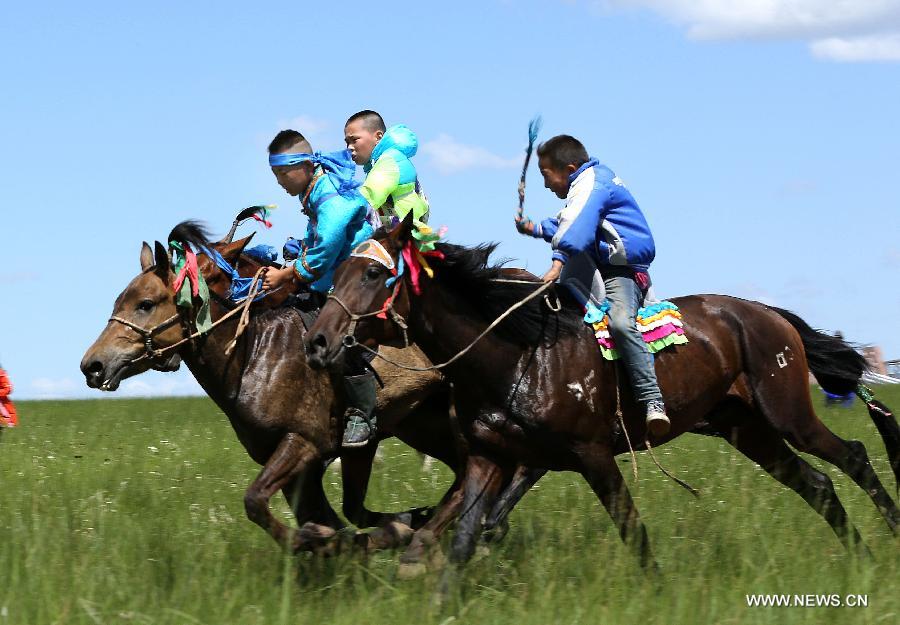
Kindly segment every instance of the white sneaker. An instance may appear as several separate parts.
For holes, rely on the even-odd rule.
[[[670,428],[671,423],[665,411],[665,404],[660,400],[651,400],[646,403],[646,422],[648,431],[655,437],[661,437],[668,433]]]

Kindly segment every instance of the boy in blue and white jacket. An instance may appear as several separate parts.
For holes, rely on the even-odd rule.
[[[656,378],[653,358],[636,326],[636,315],[651,286],[648,269],[655,256],[655,244],[647,222],[631,193],[610,169],[589,156],[583,144],[570,135],[559,135],[538,146],[539,167],[546,187],[567,203],[556,217],[536,224],[525,218],[516,218],[518,231],[551,242],[553,264],[543,277],[544,281],[561,280],[588,310],[601,305],[605,298],[610,302],[609,329],[628,372],[636,400],[645,405],[648,430],[658,437],[669,431],[669,422]]]

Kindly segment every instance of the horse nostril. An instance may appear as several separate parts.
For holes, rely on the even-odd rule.
[[[328,345],[326,337],[322,333],[318,333],[312,340],[312,344],[313,346],[322,350],[326,350]]]
[[[90,374],[95,376],[99,374],[103,371],[103,365],[98,361],[94,361],[82,370],[86,374]]]

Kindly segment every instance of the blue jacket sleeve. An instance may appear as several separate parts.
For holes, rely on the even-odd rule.
[[[347,242],[348,228],[358,213],[366,211],[364,204],[351,201],[338,195],[322,204],[317,211],[317,222],[309,224],[301,255],[294,263],[295,272],[302,281],[313,282],[329,271],[334,265],[344,246]]]
[[[554,218],[550,218],[543,220],[540,224],[536,224],[532,234],[533,237],[538,238],[543,238],[546,242],[551,242],[558,229],[558,220]]]

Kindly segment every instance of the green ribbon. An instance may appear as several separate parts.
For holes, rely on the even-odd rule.
[[[855,391],[856,395],[861,399],[867,404],[873,401],[875,397],[873,391],[869,388],[863,384],[859,384]]]
[[[198,297],[201,303],[196,316],[195,325],[198,332],[206,334],[212,327],[210,308],[210,296],[208,286],[202,274],[198,271]],[[175,295],[175,300],[178,307],[190,310],[194,307],[190,278],[186,277],[179,290]],[[176,275],[180,272],[187,262],[186,255],[183,245],[176,241],[170,241],[169,246],[175,251],[173,260]]]

